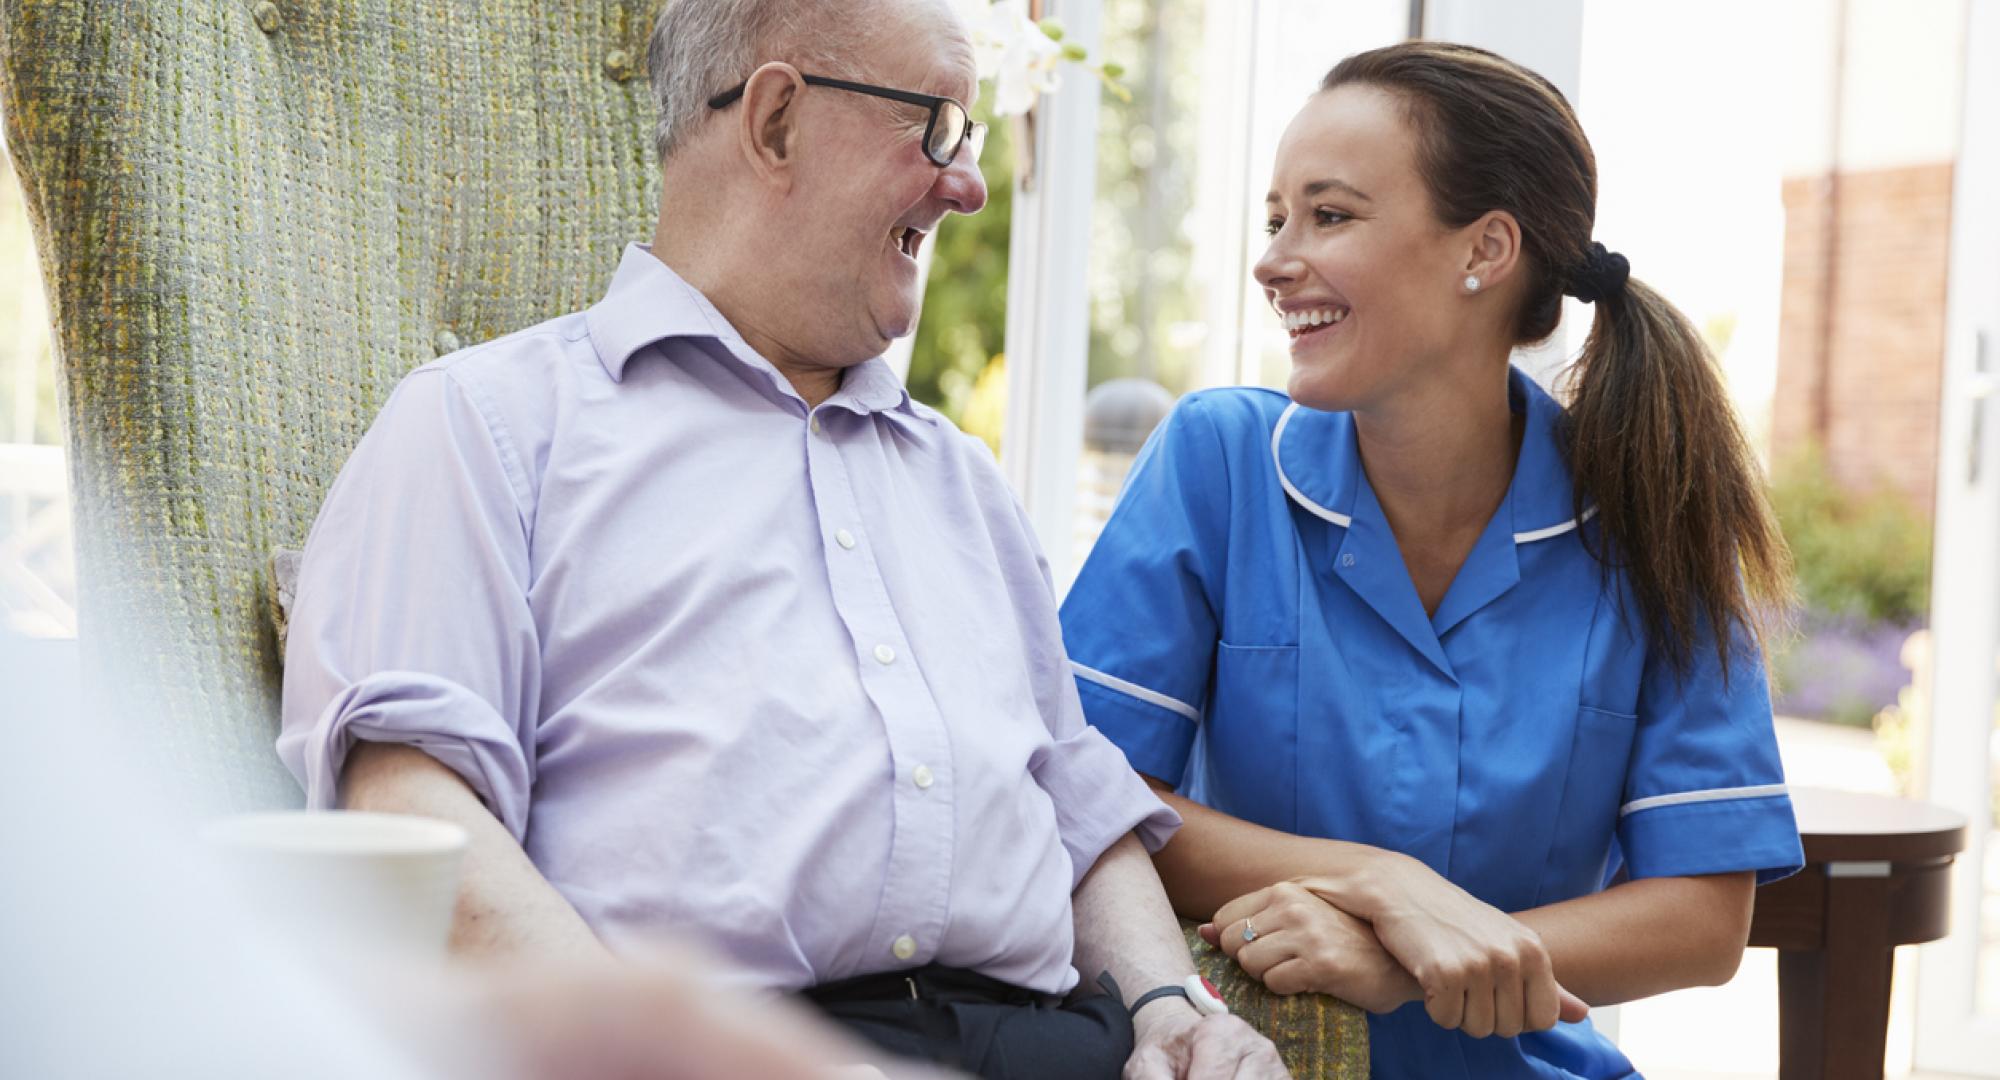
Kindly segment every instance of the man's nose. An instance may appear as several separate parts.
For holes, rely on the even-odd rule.
[[[961,152],[949,166],[941,170],[933,190],[954,212],[967,215],[976,214],[985,206],[988,196],[985,180],[971,154]]]

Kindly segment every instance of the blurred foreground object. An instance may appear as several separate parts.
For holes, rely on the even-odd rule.
[[[674,946],[632,963],[562,966],[524,964],[443,970],[381,961],[329,966],[249,909],[197,843],[183,786],[144,769],[82,702],[70,643],[26,640],[0,632],[0,680],[20,721],[10,753],[0,756],[0,849],[9,853],[0,874],[0,1013],[8,1016],[8,1037],[0,1042],[0,1076],[58,1079],[140,1075],[167,1080],[406,1078],[653,1078],[679,1080],[922,1078],[937,1073],[840,1066],[867,1053],[783,1001],[760,1001],[709,986],[714,962]]]

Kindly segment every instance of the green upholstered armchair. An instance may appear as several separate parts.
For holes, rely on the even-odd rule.
[[[367,0],[104,0],[90,4],[0,0],[6,134],[26,190],[56,327],[68,433],[79,578],[80,645],[118,714],[142,717],[158,758],[231,806],[295,804],[302,797],[273,754],[281,670],[268,583],[272,549],[301,546],[327,486],[399,378],[436,355],[595,302],[627,241],[650,235],[658,188],[650,141],[653,110],[639,61],[658,0],[593,0],[460,4]]]
[[[99,691],[162,765],[234,807],[295,805],[301,796],[273,755],[281,672],[270,571],[273,550],[301,545],[327,486],[397,380],[434,356],[595,302],[627,241],[649,235],[658,192],[642,58],[657,0],[515,0],[477,4],[366,0],[100,0],[91,4],[0,0],[0,106],[35,230],[57,330],[75,507],[81,640]],[[1360,1015],[1327,999],[1280,999],[1263,993],[1212,952],[1211,973],[1243,1010],[1281,1037],[1300,1076],[1363,1076],[1367,1039]]]

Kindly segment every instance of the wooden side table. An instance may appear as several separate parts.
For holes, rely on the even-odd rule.
[[[1965,818],[1951,811],[1924,802],[1811,788],[1795,788],[1791,791],[1807,864],[1799,874],[1757,890],[1749,945],[1779,949],[1780,1080],[1882,1078],[1894,947],[1939,939],[1948,931],[1949,887],[1953,861],[1965,844]]]

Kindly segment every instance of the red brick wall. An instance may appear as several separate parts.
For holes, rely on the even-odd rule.
[[[1868,490],[1885,483],[1907,494],[1924,515],[1932,512],[1944,341],[1952,179],[1952,164],[1941,163],[1840,175],[1837,222],[1829,222],[1829,181],[1822,177],[1787,180],[1782,188],[1787,217],[1777,385],[1772,418],[1772,459],[1779,462],[1811,441],[1822,444],[1835,479],[1854,491]],[[1825,321],[1828,226],[1837,229],[1832,319]],[[1823,419],[1818,396],[1823,378],[1827,387]]]

